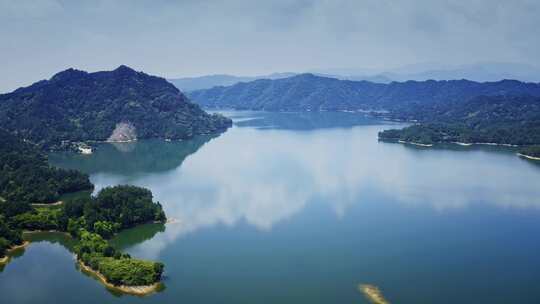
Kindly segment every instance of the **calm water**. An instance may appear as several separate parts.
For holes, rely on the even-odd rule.
[[[391,303],[540,303],[540,165],[515,157],[513,151],[490,147],[453,147],[425,149],[377,141],[377,132],[392,125],[368,119],[357,114],[339,113],[270,114],[266,113],[230,112],[237,125],[219,137],[204,137],[182,142],[143,141],[131,144],[104,145],[92,156],[61,154],[51,155],[51,162],[62,167],[75,168],[88,172],[98,188],[118,184],[134,184],[150,188],[164,207],[168,216],[180,220],[178,224],[144,226],[120,234],[113,243],[136,257],[163,261],[166,266],[165,291],[143,298],[113,294],[96,281],[76,270],[68,239],[60,235],[33,235],[34,243],[11,262],[0,274],[0,303],[358,303],[369,303],[356,288],[361,283],[377,285]]]

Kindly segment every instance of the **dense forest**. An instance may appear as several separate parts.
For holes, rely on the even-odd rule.
[[[110,245],[103,237],[96,233],[92,233],[82,229],[80,231],[80,241],[75,247],[75,251],[79,260],[89,267],[99,272],[106,278],[108,282],[114,285],[122,285],[133,286],[150,285],[160,281],[164,267],[163,263],[133,259],[127,254],[123,254]]]
[[[6,94],[0,95],[0,127],[5,129],[21,138],[47,149],[61,149],[70,148],[73,143],[89,141],[106,141],[119,125],[128,126],[133,138],[151,138],[184,139],[200,134],[217,134],[231,126],[231,120],[218,114],[210,115],[191,102],[175,87],[164,79],[135,71],[125,66],[121,66],[113,71],[91,73],[70,69],[57,74],[49,80],[44,80]]]
[[[152,194],[148,189],[132,186],[117,186],[102,189],[96,196],[87,195],[65,200],[61,205],[31,205],[36,202],[54,202],[61,194],[86,189],[93,189],[93,185],[88,181],[88,176],[76,171],[59,169],[49,166],[46,156],[34,145],[20,140],[6,131],[0,131],[0,188],[2,196],[0,200],[0,258],[4,257],[9,249],[23,243],[22,230],[54,230],[67,232],[78,241],[76,252],[79,259],[88,266],[101,273],[113,284],[134,285],[146,285],[159,281],[163,270],[163,264],[155,262],[137,260],[116,250],[105,241],[119,231],[140,224],[151,222],[164,222],[166,218],[161,205],[153,200]]]
[[[21,141],[7,131],[0,129],[0,199],[26,204],[33,203],[49,203],[56,202],[62,194],[72,192],[83,190],[92,189],[93,187],[89,180],[87,175],[74,170],[67,170],[51,167],[48,163],[46,155],[41,152],[37,147],[29,143]]]
[[[467,102],[454,104],[446,104],[428,107],[411,107],[408,114],[418,119],[420,123],[400,130],[387,130],[379,133],[379,138],[389,140],[399,140],[424,144],[430,144],[444,142],[479,143],[489,143],[519,145],[532,145],[540,143],[540,98],[529,96],[510,96],[479,96]],[[398,118],[402,114],[395,114]]]
[[[112,237],[116,233],[123,229],[150,222],[164,222],[166,218],[160,203],[153,202],[151,192],[146,189],[133,186],[118,186],[103,189],[94,197],[81,197],[66,201],[61,205],[33,207],[28,205],[25,209],[13,210],[9,205],[16,205],[16,202],[4,201],[0,202],[0,257],[3,257],[9,248],[22,243],[21,230],[54,230],[67,232],[78,241],[75,251],[79,259],[88,266],[104,275],[110,283],[117,285],[147,285],[159,281],[163,270],[163,264],[156,262],[138,260],[120,252],[112,247],[106,240]]]
[[[225,108],[247,110],[286,111],[332,111],[383,110],[396,113],[408,113],[408,109],[412,107],[445,104],[451,104],[465,102],[476,96],[515,95],[525,95],[540,96],[540,84],[508,80],[481,83],[467,80],[421,81],[392,82],[388,84],[359,81],[342,80],[318,76],[311,74],[301,74],[293,77],[273,80],[265,79],[241,83],[226,87],[222,86],[204,90],[193,91],[188,94],[191,99],[202,106],[210,108]]]

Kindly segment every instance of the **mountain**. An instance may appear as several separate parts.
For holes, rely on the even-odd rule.
[[[457,65],[452,65],[444,63],[430,62],[411,64],[396,68],[384,70],[382,69],[324,69],[316,70],[314,74],[323,76],[327,76],[344,80],[364,80],[385,83],[389,83],[392,81],[401,81],[414,80],[418,81],[433,80],[455,80],[466,79],[474,81],[483,82],[489,81],[493,82],[505,79],[512,79],[527,82],[540,82],[540,68],[529,64],[501,62],[480,62],[471,64]]]
[[[0,127],[16,134],[21,138],[49,149],[64,147],[66,142],[118,140],[128,140],[150,138],[185,139],[200,134],[217,134],[232,125],[231,120],[217,114],[209,115],[192,102],[175,87],[164,79],[133,70],[125,66],[121,66],[114,70],[91,73],[72,69],[66,70],[55,75],[49,80],[40,81],[28,87],[20,88],[10,93],[0,95]]]
[[[491,96],[498,95],[527,95],[540,96],[540,84],[532,83],[525,83],[513,80],[506,80],[482,83],[466,80],[436,81],[432,80],[424,81],[393,82],[388,84],[361,81],[339,80],[334,78],[322,77],[311,74],[301,74],[293,77],[274,80],[258,80],[246,83],[240,83],[226,87],[215,87],[210,89],[194,91],[189,93],[190,98],[203,107],[214,108],[225,108],[276,111],[309,111],[364,110],[384,110],[394,112],[407,113],[413,106],[446,103],[454,103],[464,101],[476,96],[485,95]]]
[[[437,80],[466,79],[483,82],[488,81],[497,81],[503,79],[513,79],[528,82],[540,82],[540,68],[524,64],[512,63],[485,62],[480,63],[465,65],[454,67],[439,67],[416,72],[410,72],[405,69],[401,69],[380,74],[380,75],[397,81],[412,80],[417,80],[419,81],[432,79]]]
[[[246,82],[253,81],[259,79],[277,79],[289,77],[296,75],[293,73],[274,73],[274,74],[258,76],[236,76],[224,74],[211,75],[196,77],[188,77],[184,78],[168,79],[168,81],[172,83],[179,89],[185,92],[188,92],[196,90],[205,89],[211,88],[217,86],[226,86],[233,85],[240,82]]]
[[[438,107],[431,107],[419,108],[415,116],[421,123],[399,130],[387,130],[380,133],[379,138],[389,140],[398,140],[428,145],[435,143],[450,142],[473,143],[489,143],[519,145],[529,145],[540,144],[540,98],[531,96],[479,96],[463,103],[438,105]]]

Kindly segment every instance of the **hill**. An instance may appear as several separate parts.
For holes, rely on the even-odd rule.
[[[49,80],[40,81],[28,87],[18,89],[11,93],[0,95],[0,126],[21,138],[50,149],[64,148],[69,142],[119,140],[151,138],[185,139],[201,134],[216,134],[231,126],[232,121],[219,115],[209,115],[194,104],[175,87],[164,79],[133,70],[125,66],[121,66],[115,70],[92,73],[71,69],[56,74]]]
[[[485,143],[519,145],[529,145],[540,144],[540,98],[529,96],[482,96],[476,97],[467,102],[443,105],[438,107],[417,108],[410,111],[411,115],[418,118],[421,123],[399,130],[387,130],[380,133],[378,138],[390,140],[398,140],[423,144],[429,144],[445,142],[478,143]]]
[[[410,107],[447,103],[457,103],[465,101],[477,96],[514,95],[525,95],[540,96],[540,84],[508,80],[481,83],[467,80],[435,81],[434,80],[422,81],[393,82],[388,84],[360,81],[340,80],[333,78],[322,77],[311,74],[303,74],[292,77],[274,80],[258,80],[246,83],[240,83],[226,87],[215,87],[211,89],[194,91],[189,94],[190,98],[203,107],[214,108],[228,108],[250,110],[285,111],[331,111],[384,110],[392,112],[407,112]]]

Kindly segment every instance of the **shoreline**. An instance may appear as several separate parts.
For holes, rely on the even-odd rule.
[[[54,203],[32,203],[31,206],[36,207],[43,207],[58,206],[63,204],[63,201],[58,201]]]
[[[436,144],[453,144],[463,146],[484,145],[491,146],[512,147],[521,147],[518,145],[510,144],[492,143],[488,143],[476,142],[472,143],[458,142],[437,142],[433,144],[424,144],[415,142],[400,140],[398,138],[397,142],[403,144],[408,144],[420,146],[425,147],[431,147],[435,145]],[[383,138],[379,137],[378,139],[383,141],[388,140],[388,141],[392,140],[394,141],[397,139],[391,139]],[[526,157],[526,155],[523,156]]]
[[[515,153],[519,156],[523,158],[525,158],[531,160],[540,161],[540,157],[538,157],[530,156],[525,154],[519,153]]]
[[[424,147],[431,147],[434,145],[432,144],[424,144],[413,142],[408,141],[398,140],[398,143],[404,144],[408,144]]]
[[[373,285],[365,284],[361,284],[357,286],[359,287],[358,288],[371,303],[376,304],[390,304],[384,297],[382,293],[379,288]]]
[[[160,286],[160,282],[155,283],[151,285],[134,286],[120,285],[115,285],[107,281],[104,275],[98,271],[93,269],[85,264],[80,260],[77,259],[77,263],[80,268],[84,271],[89,273],[97,277],[99,282],[103,284],[105,287],[122,292],[122,293],[134,295],[139,296],[146,296],[158,291]]]
[[[31,234],[48,233],[57,233],[66,235],[70,237],[72,236],[68,233],[68,232],[56,230],[25,230],[21,233],[26,234]]]
[[[482,145],[497,146],[514,147],[520,147],[517,145],[509,144],[491,143],[484,143],[478,142],[480,143],[457,143],[456,141],[456,144],[469,145]]]
[[[10,262],[11,258],[11,257],[9,254],[17,250],[26,248],[31,243],[28,241],[24,241],[23,244],[19,245],[13,246],[6,250],[6,255],[2,258],[0,258],[0,265],[6,265]]]
[[[23,244],[14,246],[8,249],[7,252],[13,252],[13,251],[27,247],[30,243],[29,241],[24,241]]]

